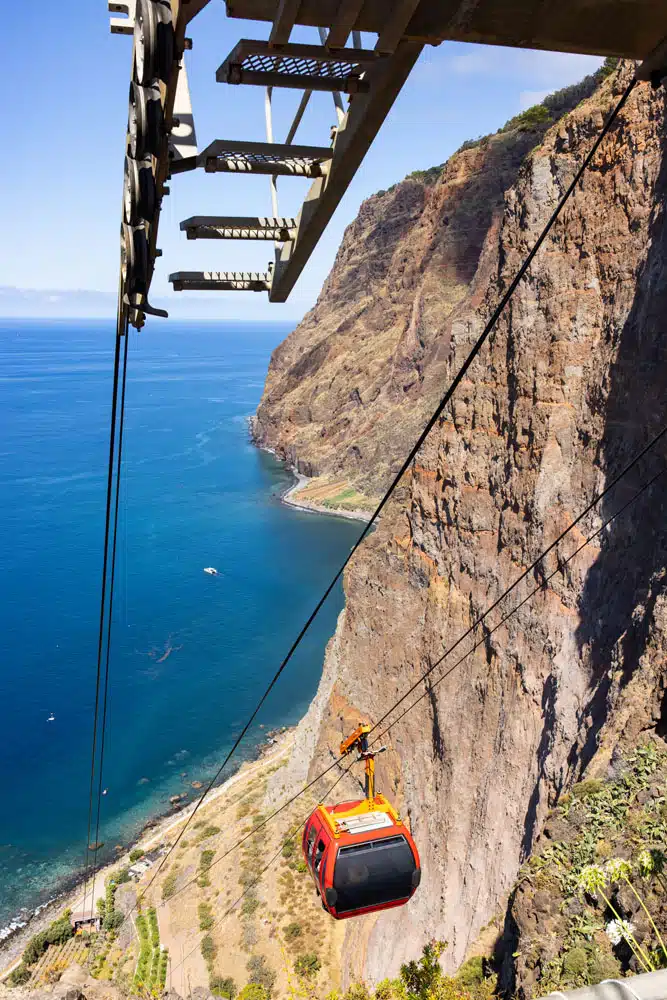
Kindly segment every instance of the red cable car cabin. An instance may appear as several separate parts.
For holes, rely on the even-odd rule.
[[[413,895],[420,882],[421,875],[419,855],[409,830],[383,794],[374,795],[374,756],[367,748],[368,726],[361,726],[350,738],[341,745],[341,753],[346,753],[355,745],[360,747],[360,759],[366,761],[366,800],[345,802],[334,806],[319,805],[311,815],[304,829],[302,845],[304,857],[325,909],[337,920],[404,905]]]

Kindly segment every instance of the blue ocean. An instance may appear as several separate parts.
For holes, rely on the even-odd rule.
[[[212,777],[326,583],[351,546],[361,526],[342,519],[299,512],[280,502],[293,477],[270,455],[260,452],[249,442],[248,419],[259,401],[271,352],[289,330],[285,325],[154,322],[139,334],[131,330],[107,730],[100,837],[106,854],[135,837],[148,819],[168,810],[170,796],[191,790],[191,782]],[[0,925],[51,897],[82,865],[85,853],[101,572],[114,326],[108,322],[0,320],[0,617]],[[325,648],[344,600],[338,588],[270,697],[240,755],[251,756],[269,729],[297,723],[317,688]],[[217,578],[202,572],[207,565],[219,569]]]

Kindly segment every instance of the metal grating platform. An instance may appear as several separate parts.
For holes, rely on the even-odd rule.
[[[332,149],[328,147],[318,147],[255,142],[244,143],[240,141],[216,140],[198,157],[198,162],[203,161],[206,172],[222,172],[288,176],[321,177],[323,172],[321,164],[331,159]]]
[[[180,223],[180,230],[186,232],[188,240],[201,239],[264,240],[283,242],[296,239],[296,220],[292,218],[277,218],[210,216],[193,216]]]
[[[242,39],[215,73],[218,82],[348,93],[364,93],[368,91],[368,82],[361,77],[367,67],[376,63],[380,56],[376,52],[357,49],[346,49],[330,50],[322,46],[287,43],[279,46],[270,46],[269,42]]]
[[[170,275],[169,280],[173,285],[174,291],[200,290],[205,291],[268,291],[271,280],[271,273],[249,272],[210,272],[180,271]]]

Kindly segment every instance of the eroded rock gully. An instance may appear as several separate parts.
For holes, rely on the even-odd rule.
[[[447,413],[428,440],[403,487],[345,575],[346,606],[328,650],[320,692],[303,724],[288,779],[295,783],[331,761],[330,749],[361,714],[375,721],[518,576],[667,420],[664,322],[667,308],[665,94],[642,84],[629,101]],[[605,767],[613,748],[661,722],[667,642],[665,482],[664,478],[576,557],[496,632],[490,629],[558,564],[552,556],[442,665],[449,668],[474,641],[482,644],[439,685],[437,670],[423,699],[388,735],[392,751],[378,760],[379,781],[409,815],[424,861],[422,885],[409,907],[349,926],[347,975],[381,979],[433,937],[449,941],[446,965],[460,964],[483,924],[504,908],[519,866],[529,853],[549,808],[565,785]],[[570,180],[632,72],[626,65],[536,142],[520,135],[500,149],[501,136],[454,159],[431,190],[409,181],[366,204],[348,234],[318,304],[296,333],[276,352],[258,422],[260,440],[312,471],[337,462],[376,490],[403,455],[429,400],[448,383]],[[564,559],[666,461],[663,443],[651,452],[559,546]],[[475,219],[448,236],[470,211]],[[332,394],[350,401],[336,411]]]

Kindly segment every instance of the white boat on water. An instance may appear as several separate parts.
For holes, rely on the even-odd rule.
[[[55,716],[52,712],[47,719],[46,721],[48,722],[52,722],[55,721]]]
[[[210,575],[214,575],[215,576],[219,575],[219,574],[216,568],[212,567],[204,567],[204,572]]]

